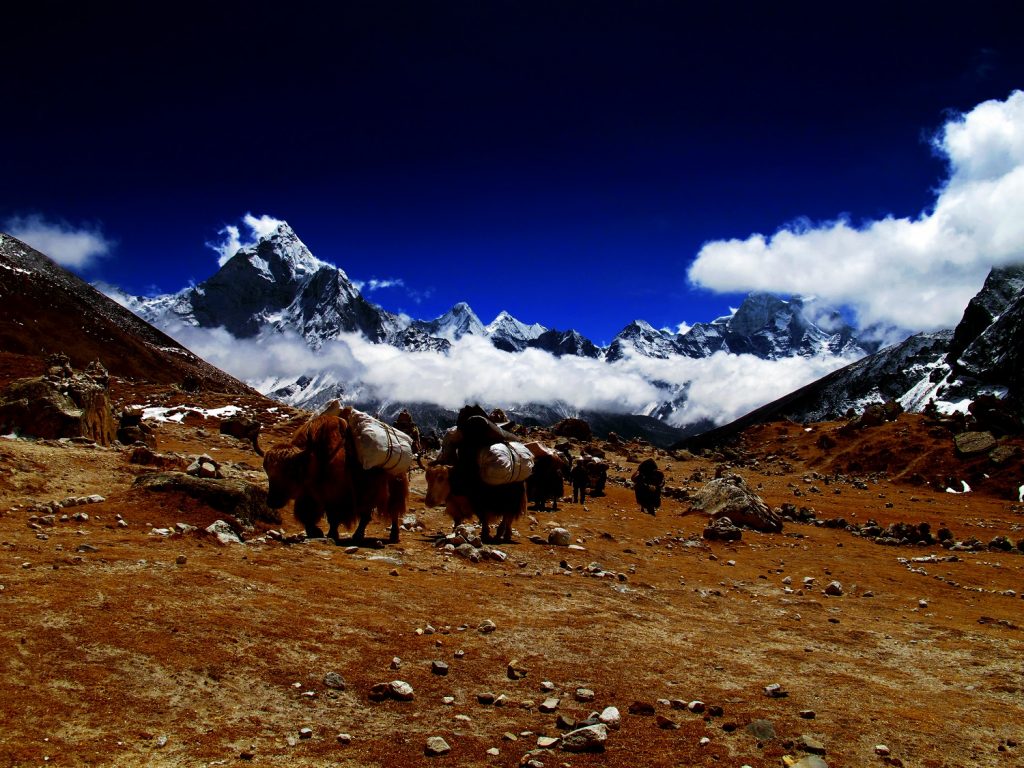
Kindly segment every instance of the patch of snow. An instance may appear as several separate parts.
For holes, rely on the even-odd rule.
[[[159,422],[168,422],[181,423],[188,413],[201,415],[204,419],[209,417],[222,418],[240,413],[242,409],[238,406],[230,405],[219,408],[206,409],[188,406],[157,407],[147,406],[132,406],[136,408],[143,408],[143,420],[151,420]]]
[[[33,273],[29,270],[12,266],[6,264],[0,263],[0,267],[2,267],[17,274],[22,274],[29,275]]]

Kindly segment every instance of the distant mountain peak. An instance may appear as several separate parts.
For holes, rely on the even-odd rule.
[[[256,242],[244,246],[226,263],[225,267],[237,259],[242,259],[253,267],[263,278],[273,282],[284,280],[298,280],[314,274],[326,267],[333,268],[327,263],[317,259],[286,222],[281,221],[270,233],[259,236]]]
[[[547,331],[545,327],[536,323],[528,325],[520,321],[503,309],[491,323],[486,326],[485,331],[488,337],[497,348],[507,351],[520,351]]]

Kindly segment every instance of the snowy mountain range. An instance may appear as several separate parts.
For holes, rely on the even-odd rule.
[[[692,326],[684,334],[661,330],[640,319],[629,322],[610,344],[602,348],[572,329],[563,331],[521,321],[504,311],[485,325],[465,301],[435,319],[419,320],[392,313],[366,300],[344,271],[315,257],[287,224],[281,223],[274,231],[236,252],[209,280],[176,293],[152,298],[116,296],[119,301],[156,326],[173,334],[175,327],[223,328],[239,339],[269,340],[294,333],[314,352],[347,334],[358,334],[370,342],[409,351],[448,354],[459,340],[473,336],[508,354],[540,349],[556,357],[576,357],[613,365],[628,360],[703,360],[721,353],[778,361],[796,357],[835,360],[830,370],[855,359],[852,385],[831,390],[831,394],[806,414],[823,417],[869,399],[902,398],[919,405],[931,397],[954,397],[961,380],[980,381],[993,354],[1016,360],[1014,350],[1004,350],[996,337],[986,340],[985,331],[1002,315],[1024,287],[1024,273],[1000,272],[968,309],[965,330],[910,338],[905,344],[877,353],[877,345],[862,338],[836,314],[820,314],[812,301],[754,292],[729,315]],[[326,365],[250,383],[263,392],[291,404],[311,408],[339,396],[351,402],[374,402],[374,392]],[[633,413],[674,423],[688,397],[689,382],[648,381],[660,393],[658,400]],[[527,412],[548,413],[553,403],[518,403]],[[945,391],[935,389],[944,380]]]
[[[496,348],[513,353],[536,347],[556,355],[570,355],[615,361],[631,354],[663,359],[676,355],[694,358],[706,357],[718,351],[753,354],[764,359],[822,354],[860,356],[875,350],[871,344],[857,339],[853,329],[831,318],[836,327],[829,332],[810,321],[802,299],[784,300],[770,294],[751,294],[734,313],[707,323],[699,323],[683,334],[657,329],[641,319],[631,322],[603,349],[574,330],[560,331],[537,323],[526,324],[504,311],[486,326],[464,301],[433,320],[408,319],[368,302],[341,269],[317,259],[286,223],[281,223],[272,233],[239,250],[217,273],[202,283],[170,295],[147,299],[122,295],[118,299],[159,328],[180,324],[205,328],[222,327],[238,338],[263,338],[287,331],[298,333],[313,350],[344,333],[360,333],[372,342],[388,344],[411,351],[443,351],[467,334],[488,339]]]

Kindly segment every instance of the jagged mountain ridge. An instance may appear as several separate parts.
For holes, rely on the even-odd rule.
[[[968,403],[981,395],[998,395],[1024,421],[1024,265],[993,268],[979,293],[972,299],[956,329],[916,335],[855,362],[738,419],[685,442],[690,447],[721,442],[752,425],[777,418],[808,422],[838,419],[869,404],[895,400],[906,410],[918,412],[930,404],[942,412],[964,411]]]
[[[202,327],[222,327],[241,339],[289,331],[298,332],[313,350],[344,333],[360,333],[372,342],[390,344],[406,350],[446,351],[452,343],[469,334],[488,339],[496,348],[515,353],[532,347],[560,355],[603,358],[612,363],[631,354],[664,359],[674,355],[703,358],[717,351],[754,354],[767,360],[796,355],[810,356],[820,354],[858,356],[875,350],[870,343],[858,340],[849,325],[829,333],[809,320],[802,299],[784,300],[768,294],[751,294],[732,315],[696,325],[683,335],[657,329],[640,319],[628,324],[605,349],[575,331],[550,329],[538,323],[525,324],[504,310],[486,326],[466,302],[458,302],[451,310],[432,320],[408,320],[366,300],[342,270],[316,258],[285,222],[272,232],[238,251],[210,279],[172,295],[154,298],[122,297],[123,302],[155,326],[168,327],[177,323]]]

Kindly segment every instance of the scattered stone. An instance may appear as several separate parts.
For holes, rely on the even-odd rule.
[[[478,630],[480,633],[487,634],[493,632],[497,629],[496,625],[491,619],[486,619],[479,625]]]
[[[488,692],[477,693],[477,699],[480,704],[486,706],[492,705],[497,697],[494,693]]]
[[[560,740],[558,737],[539,736],[536,741],[536,746],[541,749],[552,749],[557,746]]]
[[[431,757],[444,755],[449,753],[451,749],[450,745],[440,736],[434,736],[427,739],[424,751],[425,756]]]
[[[660,714],[656,716],[656,723],[658,727],[664,730],[670,730],[679,729],[680,725],[666,716]]]
[[[561,741],[561,750],[569,752],[603,752],[608,730],[604,724],[600,723],[572,731],[563,735]]]
[[[412,701],[414,697],[413,687],[404,681],[396,680],[390,683],[391,696],[398,701]]]
[[[634,701],[628,708],[628,712],[633,715],[652,715],[655,713],[655,709],[654,705],[648,702]]]
[[[800,736],[798,743],[801,748],[810,753],[816,755],[822,755],[826,754],[826,749],[823,743],[811,736],[805,734]]]
[[[788,755],[783,755],[783,764],[789,768],[828,768],[827,762],[815,755],[808,755],[798,760]]]
[[[540,685],[540,690],[543,692],[551,692],[555,690],[555,686],[553,682],[549,681],[543,681]]]
[[[178,555],[176,559],[176,564],[181,565],[183,565],[187,563],[187,557],[184,555]]]
[[[964,432],[959,434],[954,437],[954,443],[957,453],[962,456],[967,456],[990,452],[997,446],[997,442],[991,432],[984,431]]]
[[[526,669],[520,665],[519,660],[513,660],[508,663],[506,674],[509,680],[519,680],[525,678],[528,674]]]
[[[843,596],[843,588],[841,582],[833,580],[827,585],[824,591],[827,596]]]
[[[432,673],[439,676],[447,676],[449,672],[449,665],[445,662],[436,660],[432,662],[431,669]]]
[[[308,727],[304,727],[299,730],[299,739],[311,739],[313,735],[313,730]]]
[[[342,676],[338,673],[333,671],[324,674],[323,683],[325,687],[336,690],[346,690],[346,682]]]
[[[749,723],[746,728],[747,732],[760,741],[769,741],[777,737],[773,725],[770,721],[763,719],[756,719]]]
[[[566,731],[575,730],[578,726],[574,718],[561,712],[556,721],[556,726],[559,730]]]
[[[453,705],[455,702],[455,697],[451,696],[443,696],[442,699],[442,703],[449,706]]]
[[[618,709],[612,705],[604,709],[600,714],[598,718],[601,723],[611,729],[616,730],[621,726],[621,715]]]
[[[784,698],[788,696],[788,693],[782,688],[781,684],[774,683],[765,687],[764,691],[767,696],[771,698]]]
[[[337,743],[341,745],[347,745],[351,744],[352,740],[352,736],[347,733],[339,733],[336,737]]]
[[[575,699],[580,702],[589,702],[594,700],[595,696],[595,692],[588,688],[577,688],[575,692]]]
[[[162,748],[167,745],[169,739],[166,735],[162,735],[156,738],[155,745],[158,748]]]
[[[547,543],[553,546],[567,546],[572,543],[571,534],[567,529],[558,527],[551,530],[548,535],[548,541]]]
[[[705,703],[699,700],[695,700],[688,703],[685,707],[691,712],[697,714],[703,713],[705,710]]]
[[[817,713],[813,710],[801,710],[798,715],[803,719],[815,719]]]
[[[205,529],[206,533],[212,534],[220,544],[225,545],[238,543],[242,543],[240,538],[228,523],[222,520],[217,520]]]
[[[401,668],[402,664],[400,657],[395,656],[390,663],[390,668],[393,670],[398,670]]]
[[[553,713],[558,709],[560,702],[558,698],[551,697],[546,699],[540,704],[538,708],[540,712],[548,714]]]
[[[891,752],[888,746],[883,744],[879,744],[874,747],[875,754],[881,757],[888,757],[891,753]]]
[[[495,757],[500,755],[500,751],[497,747],[492,747],[485,751],[488,756],[493,756]]]

